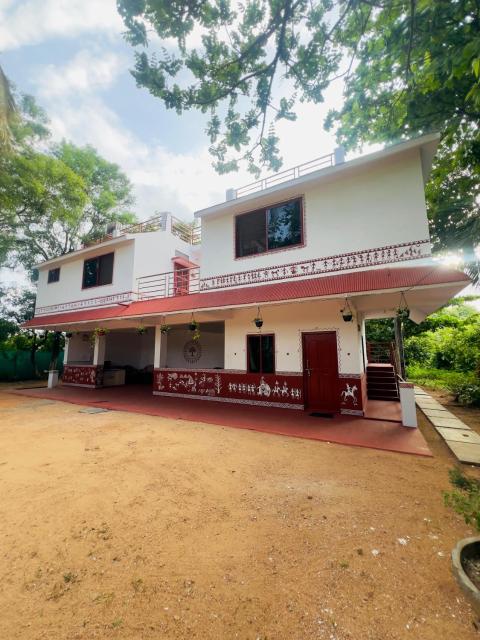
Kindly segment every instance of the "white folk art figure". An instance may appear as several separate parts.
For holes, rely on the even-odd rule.
[[[257,390],[257,395],[260,396],[264,396],[269,397],[271,393],[271,387],[265,381],[263,375]]]
[[[350,386],[347,382],[346,385],[346,389],[345,389],[341,392],[341,396],[344,403],[346,402],[348,398],[352,398],[353,404],[355,407],[357,404],[357,399],[356,394],[358,390],[357,386],[356,385]]]

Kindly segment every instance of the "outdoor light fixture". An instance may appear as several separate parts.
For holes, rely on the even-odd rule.
[[[410,315],[410,310],[407,303],[405,296],[403,292],[401,292],[400,297],[400,301],[399,306],[397,309],[397,316],[401,318],[402,319],[408,319]]]
[[[347,297],[345,300],[345,305],[340,311],[344,321],[347,322],[351,322],[353,318],[353,312],[350,306]]]
[[[263,320],[260,311],[260,307],[257,307],[257,314],[253,321],[257,328],[260,329],[263,325]]]

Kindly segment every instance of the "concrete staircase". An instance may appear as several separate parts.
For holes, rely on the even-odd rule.
[[[394,368],[391,364],[383,363],[368,364],[367,369],[367,394],[369,399],[376,400],[382,400],[399,401],[399,392]]]

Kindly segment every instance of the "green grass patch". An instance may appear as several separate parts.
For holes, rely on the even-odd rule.
[[[422,386],[428,387],[432,389],[452,391],[460,385],[465,384],[478,384],[478,380],[474,372],[464,372],[452,371],[441,369],[420,367],[419,365],[408,365],[406,371],[408,380]]]

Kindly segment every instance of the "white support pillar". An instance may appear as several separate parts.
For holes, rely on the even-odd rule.
[[[94,350],[93,361],[93,365],[104,365],[105,356],[106,340],[106,336],[96,335],[95,336]]]
[[[418,426],[414,390],[414,385],[407,382],[399,382],[399,391],[403,426],[415,428]]]
[[[153,364],[155,370],[161,367],[161,356],[162,336],[160,326],[156,325],[155,328],[155,337],[154,356],[154,360]]]
[[[70,343],[73,338],[73,335],[71,338],[65,337],[64,351],[63,364],[66,365],[68,364],[69,352]]]

